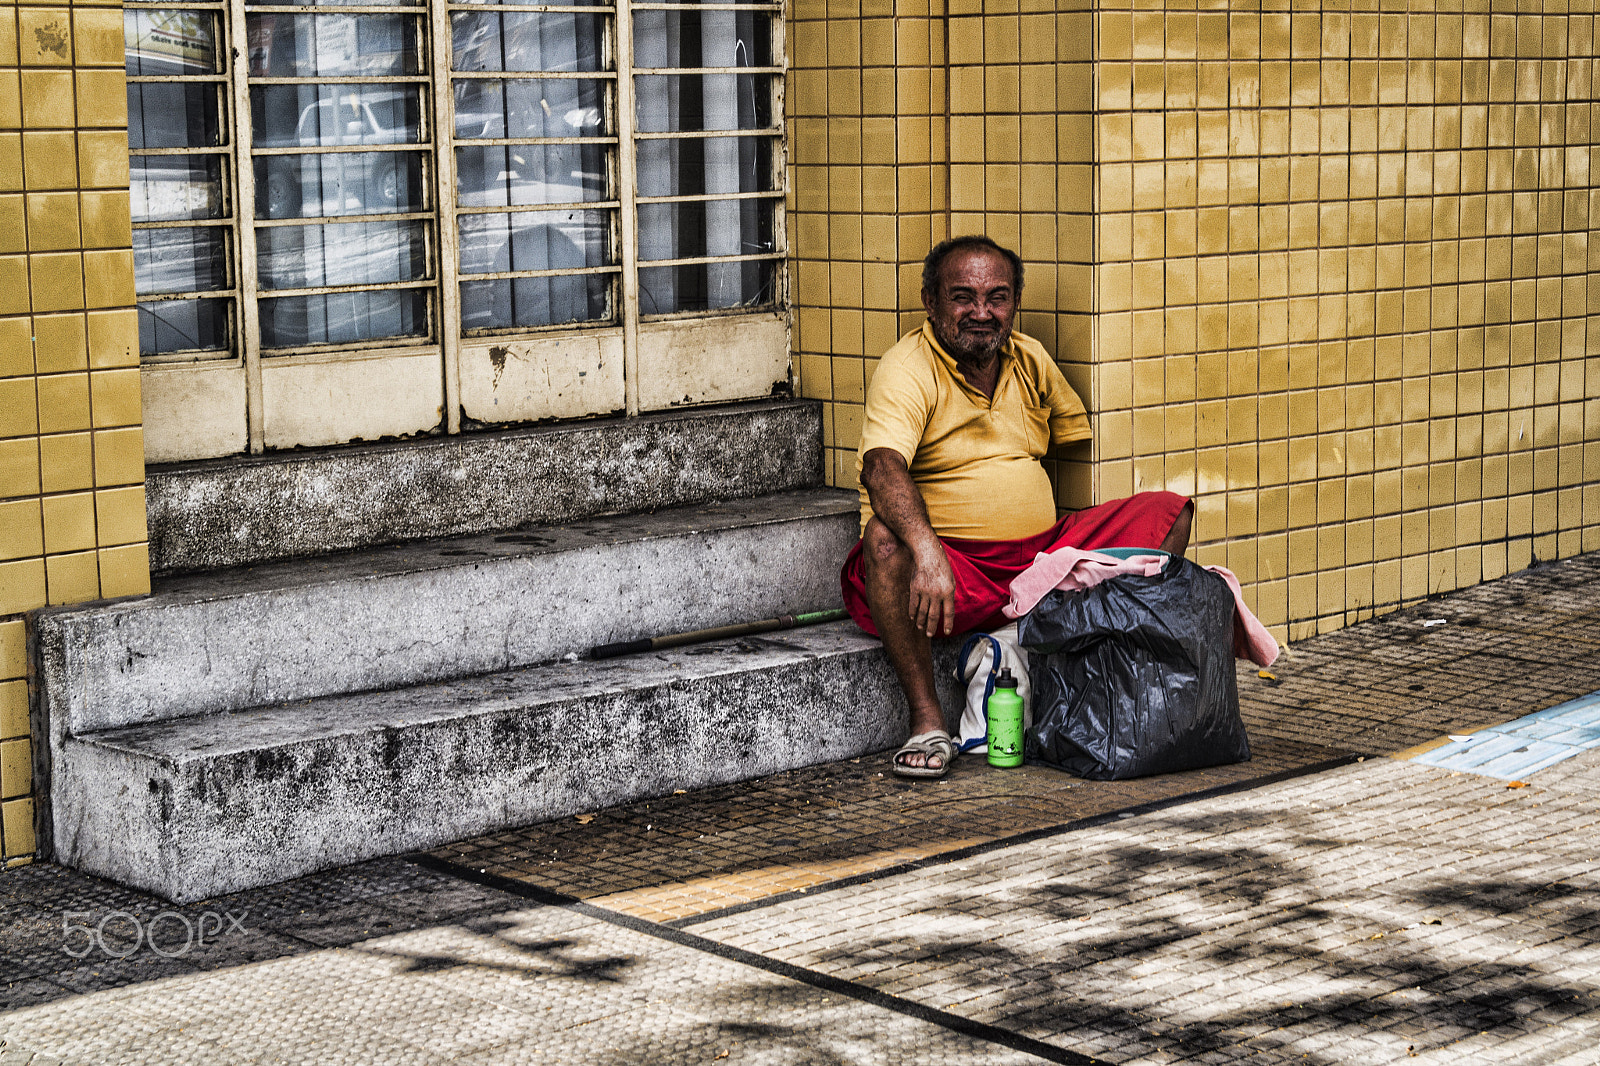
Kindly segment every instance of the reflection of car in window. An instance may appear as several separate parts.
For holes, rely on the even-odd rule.
[[[420,183],[420,161],[410,153],[378,152],[350,153],[307,153],[264,156],[257,161],[257,216],[268,218],[321,217],[413,210],[411,202]],[[264,147],[291,146],[317,147],[408,143],[414,136],[414,126],[407,121],[409,99],[389,89],[362,92],[332,91],[322,88],[317,99],[301,108],[292,136],[269,133],[256,143]]]

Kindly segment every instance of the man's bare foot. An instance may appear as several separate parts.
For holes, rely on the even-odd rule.
[[[938,728],[929,731],[913,735],[893,757],[892,767],[897,776],[941,778],[947,771],[955,753],[953,740],[945,730]]]

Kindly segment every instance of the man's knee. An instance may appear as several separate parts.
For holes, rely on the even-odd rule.
[[[1193,501],[1186,501],[1174,521],[1166,537],[1160,547],[1181,559],[1184,556],[1190,540],[1194,507]]]
[[[896,534],[875,516],[868,521],[862,535],[863,562],[869,571],[893,570],[910,561],[910,551]]]

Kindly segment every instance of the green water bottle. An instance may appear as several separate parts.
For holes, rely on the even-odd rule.
[[[1015,767],[1023,764],[1023,705],[1017,690],[1018,682],[1007,667],[1002,669],[986,705],[987,725],[987,758],[990,765],[998,767]]]

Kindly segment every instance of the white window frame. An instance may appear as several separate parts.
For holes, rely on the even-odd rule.
[[[225,154],[224,196],[231,212],[225,224],[231,236],[228,298],[232,300],[231,351],[211,353],[182,352],[145,358],[147,381],[156,375],[154,394],[194,399],[197,390],[175,384],[181,371],[242,370],[249,452],[282,445],[263,428],[263,370],[296,365],[437,353],[442,364],[445,432],[461,432],[463,404],[462,363],[505,352],[596,344],[600,361],[621,362],[621,408],[629,415],[682,403],[716,402],[766,393],[780,361],[787,376],[786,155],[783,116],[785,57],[782,3],[669,3],[619,0],[614,4],[478,4],[431,0],[424,7],[376,4],[346,7],[350,14],[398,13],[420,18],[419,76],[405,78],[424,85],[425,207],[430,279],[398,286],[432,289],[428,338],[403,337],[263,351],[259,313],[256,228],[275,222],[255,217],[255,158],[295,149],[253,149],[250,88],[262,82],[249,76],[246,0],[127,0],[125,10],[205,10],[217,13],[221,36],[223,94],[221,149],[172,149],[165,154]],[[459,217],[489,209],[457,207],[455,148],[497,141],[455,139],[455,82],[485,74],[450,70],[451,14],[459,11],[595,13],[608,20],[611,70],[571,75],[610,82],[613,127],[604,138],[541,139],[607,142],[614,199],[584,203],[582,208],[612,211],[617,263],[600,269],[616,277],[611,321],[462,332]],[[771,66],[635,70],[632,15],[637,11],[754,11],[768,16]],[[771,124],[763,129],[637,133],[634,84],[637,76],[732,73],[766,75],[771,94]],[[637,194],[637,142],[643,140],[721,136],[765,137],[771,145],[769,192],[643,197]],[[746,199],[770,203],[773,247],[762,253],[644,262],[639,259],[638,211],[642,204]],[[771,260],[774,281],[768,302],[750,307],[640,315],[639,271],[656,267],[751,260]],[[574,408],[508,408],[505,422],[597,412]],[[727,370],[679,365],[690,350],[730,360]],[[752,371],[733,366],[752,345],[762,351]],[[595,272],[590,270],[514,271],[516,277]],[[313,15],[313,8],[273,5],[264,10]],[[333,292],[349,286],[285,290],[286,295]],[[329,216],[322,224],[356,221],[366,216]],[[418,151],[398,144],[373,147],[373,151]],[[192,457],[177,448],[152,460]],[[672,380],[641,382],[641,371]],[[417,216],[410,213],[376,216],[388,221]],[[511,76],[551,77],[546,71]],[[696,385],[706,375],[719,379]]]

